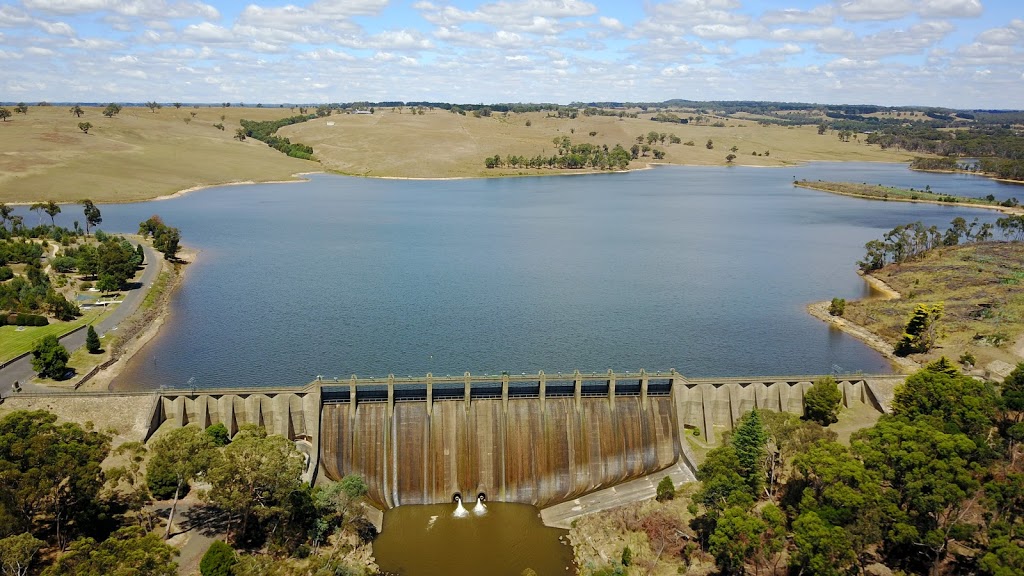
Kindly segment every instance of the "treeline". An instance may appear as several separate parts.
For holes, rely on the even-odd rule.
[[[993,223],[979,223],[978,218],[969,223],[963,217],[957,217],[951,221],[950,227],[941,232],[937,226],[925,227],[920,221],[897,226],[885,234],[883,238],[869,241],[865,244],[866,254],[864,259],[858,262],[860,269],[866,272],[879,269],[889,264],[897,264],[918,258],[930,250],[943,246],[953,246],[963,243],[987,241],[993,239]],[[1024,238],[1024,216],[1018,215],[1010,215],[997,220],[995,225],[1007,240],[1018,241]]]
[[[178,503],[198,481],[209,487],[191,510],[227,528],[229,542],[240,548],[261,551],[257,554],[244,554],[219,541],[213,544],[201,562],[202,574],[365,574],[367,566],[354,558],[369,556],[364,545],[376,535],[373,526],[363,518],[359,501],[367,489],[361,478],[350,476],[337,483],[314,488],[301,480],[305,458],[290,440],[253,426],[242,427],[232,439],[223,423],[203,429],[193,425],[159,434],[149,445],[130,441],[113,449],[109,434],[73,423],[57,423],[55,415],[42,411],[15,411],[0,419],[0,556],[3,574],[58,576],[91,576],[105,574],[152,576],[176,576],[178,550],[164,542],[173,527]],[[157,531],[161,519],[154,510],[154,497],[172,499],[166,527]],[[115,466],[102,466],[109,456],[116,460]]]
[[[242,119],[240,123],[245,136],[264,142],[269,146],[292,157],[308,160],[314,160],[312,147],[299,143],[292,143],[288,138],[276,136],[277,130],[285,126],[304,122],[317,118],[317,113],[309,115],[299,115],[275,120],[257,121]]]
[[[701,486],[692,498],[692,511],[698,515],[689,525],[697,540],[687,543],[685,525],[668,526],[669,543],[688,562],[709,554],[724,574],[777,573],[783,561],[795,575],[839,576],[863,572],[874,563],[909,574],[978,574],[999,576],[1024,573],[1024,422],[1024,364],[1019,364],[999,389],[963,374],[944,357],[911,376],[895,390],[891,414],[883,415],[875,425],[854,433],[848,446],[837,442],[834,432],[790,415],[755,410],[746,414],[724,445],[711,451],[696,473]]]
[[[600,145],[587,143],[573,144],[568,137],[555,137],[554,142],[558,148],[558,154],[549,156],[537,155],[533,157],[510,155],[503,158],[499,155],[486,158],[484,163],[486,168],[542,168],[575,169],[593,168],[603,170],[623,170],[628,167],[631,157],[631,153],[618,144],[609,149],[608,145]]]

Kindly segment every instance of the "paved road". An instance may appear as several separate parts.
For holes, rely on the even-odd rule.
[[[161,268],[161,255],[150,247],[143,244],[145,256],[141,281],[143,288],[126,292],[123,300],[111,314],[94,326],[101,336],[114,329],[137,309],[158,275]],[[25,383],[36,375],[31,366],[31,356],[27,356],[5,367],[0,370],[0,395],[8,396],[15,381],[20,382],[26,391],[45,392],[48,388]],[[71,352],[84,345],[88,330],[81,330],[61,339],[61,343]]]

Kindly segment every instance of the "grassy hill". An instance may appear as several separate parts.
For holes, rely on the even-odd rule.
[[[662,163],[724,166],[727,154],[734,153],[737,165],[782,166],[811,160],[908,161],[909,155],[856,142],[841,142],[833,134],[818,135],[815,126],[791,127],[759,126],[755,119],[709,118],[710,123],[722,122],[721,126],[651,122],[649,112],[634,118],[580,115],[574,119],[553,117],[544,112],[473,117],[434,108],[416,116],[408,109],[381,108],[371,115],[340,114],[282,128],[278,134],[313,147],[320,164],[288,157],[251,138],[242,143],[233,138],[240,119],[272,120],[297,114],[289,108],[165,107],[154,112],[144,107],[125,107],[115,118],[104,118],[99,107],[86,107],[84,117],[76,118],[66,106],[30,107],[27,115],[16,114],[0,125],[0,202],[77,201],[86,197],[98,202],[126,202],[150,199],[197,186],[235,182],[289,180],[297,172],[325,170],[364,176],[429,178],[505,176],[523,174],[551,174],[555,170],[485,169],[484,158],[495,155],[554,155],[553,138],[568,136],[571,142],[631,146],[637,137],[652,131],[678,135],[682,143],[654,144],[666,153]],[[640,168],[655,160],[649,155],[632,162],[630,168]],[[93,124],[87,135],[78,128],[80,121]],[[713,139],[714,149],[706,148],[707,139]],[[213,128],[221,122],[226,130]]]

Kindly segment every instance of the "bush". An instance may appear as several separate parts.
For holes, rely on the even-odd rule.
[[[837,416],[841,403],[842,395],[834,378],[830,376],[817,380],[804,395],[804,402],[805,418],[825,426],[837,421]]]
[[[675,493],[674,485],[670,477],[666,476],[658,483],[656,490],[656,499],[661,502],[674,499]]]
[[[230,437],[227,429],[223,423],[216,423],[206,428],[205,433],[210,439],[211,443],[216,447],[222,447],[230,443]]]
[[[80,284],[80,290],[84,291],[88,291],[89,289],[93,288],[93,283],[88,281],[85,281]]]
[[[203,576],[231,576],[232,572],[232,567],[238,562],[233,549],[223,541],[217,540],[212,544],[204,555],[200,563],[200,571]]]
[[[840,317],[844,315],[846,302],[845,298],[832,298],[828,311],[831,316],[836,316]]]
[[[630,566],[632,559],[632,551],[627,545],[623,550],[621,557],[621,562],[624,567]]]
[[[12,269],[8,266],[0,266],[0,281],[5,281],[11,279],[14,275]]]
[[[966,352],[960,356],[959,361],[962,365],[967,366],[972,366],[976,365],[976,359],[974,355],[970,352]]]
[[[23,313],[17,314],[12,322],[8,319],[9,323],[18,326],[44,326],[48,325],[48,320],[45,316]]]
[[[167,469],[161,466],[156,465],[152,462],[147,470],[146,479],[147,486],[155,499],[162,500],[167,500],[173,498],[177,485],[177,478]],[[190,492],[190,485],[186,482],[182,487],[179,498],[183,498]]]
[[[87,351],[91,354],[98,354],[101,350],[101,344],[97,333],[92,325],[89,325],[87,329],[87,335],[85,344]]]

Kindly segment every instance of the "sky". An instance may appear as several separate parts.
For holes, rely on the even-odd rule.
[[[752,100],[935,106],[975,109],[1024,109],[1024,0],[657,0],[635,1],[531,0],[317,0],[293,3],[275,0],[0,0],[0,101],[248,103],[307,103],[399,100],[481,103],[698,100]]]

